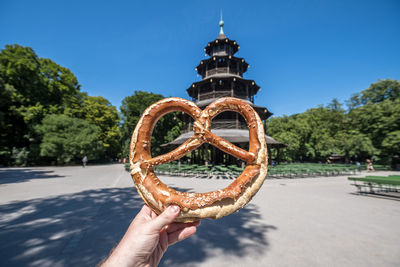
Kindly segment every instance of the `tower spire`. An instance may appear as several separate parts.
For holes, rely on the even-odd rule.
[[[222,13],[222,8],[220,11],[220,19],[219,23],[220,29],[220,33],[218,33],[224,35],[223,29],[224,23]]]
[[[222,15],[222,8],[220,11],[220,20],[219,22],[220,30],[219,34],[218,39],[225,39],[226,37],[223,30],[224,23]]]

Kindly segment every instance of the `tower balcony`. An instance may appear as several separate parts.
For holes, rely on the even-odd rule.
[[[204,93],[200,94],[197,100],[198,100],[198,102],[209,99],[214,99],[224,97],[233,97],[241,99],[248,100],[248,98],[245,93],[241,94],[239,93],[241,92],[233,92],[230,90],[228,91],[219,91]]]
[[[240,77],[242,77],[241,73],[235,69],[233,69],[226,67],[219,67],[221,68],[217,68],[211,69],[206,71],[204,78],[208,78],[211,76],[216,76],[221,75],[221,74],[225,76],[226,75]]]
[[[221,73],[227,73],[237,75],[241,77],[248,70],[249,64],[242,58],[235,57],[231,56],[215,56],[201,61],[199,65],[196,66],[196,71],[201,75],[203,79],[209,76]]]
[[[211,121],[211,128],[212,130],[221,129],[243,129],[247,130],[248,126],[246,122],[242,119],[215,119]],[[184,129],[182,129],[182,133],[193,131],[193,122],[191,119]]]
[[[254,102],[254,96],[260,88],[253,80],[248,80],[241,77],[237,75],[228,73],[216,73],[200,81],[193,83],[187,90],[189,96],[198,101],[219,97],[234,97]]]

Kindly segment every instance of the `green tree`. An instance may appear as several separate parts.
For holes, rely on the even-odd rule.
[[[345,130],[338,133],[336,141],[337,142],[336,146],[340,149],[338,153],[344,156],[346,163],[349,163],[351,158],[360,159],[370,157],[368,156],[376,154],[376,150],[373,145],[371,139],[365,134],[361,133],[357,130],[353,130],[349,128]]]
[[[132,133],[145,109],[154,103],[164,98],[162,95],[141,91],[135,91],[133,95],[124,98],[121,106],[122,122],[123,120],[122,129],[123,151],[123,155],[127,156],[129,152],[129,145]],[[160,118],[153,130],[151,142],[151,149],[153,156],[166,152],[166,148],[160,146],[179,136],[181,123],[176,113],[170,113]]]
[[[110,104],[108,100],[100,96],[97,97],[89,96],[85,98],[83,112],[86,120],[100,128],[99,139],[103,143],[104,147],[105,156],[113,158],[117,156],[121,151],[121,146],[120,142],[121,138],[121,131],[119,126],[120,118],[116,108]]]
[[[347,103],[350,109],[362,106],[363,105],[377,103],[382,102],[386,100],[394,101],[400,98],[400,82],[396,80],[386,79],[381,80],[377,80],[379,81],[371,84],[369,88],[359,93],[353,95]]]
[[[81,111],[83,94],[79,92],[80,86],[76,78],[70,70],[59,65],[49,59],[39,58],[31,48],[17,45],[6,45],[6,48],[1,51],[0,56],[0,76],[4,84],[14,88],[10,100],[13,107],[23,118],[27,123],[40,121],[46,114],[61,113],[69,113],[75,117],[82,117]]]
[[[392,157],[396,155],[399,156],[400,152],[400,130],[396,130],[391,132],[386,135],[382,142],[382,149],[384,152],[386,154]]]
[[[40,145],[40,155],[44,157],[50,157],[56,159],[59,164],[67,163],[79,160],[86,155],[90,159],[98,159],[101,154],[103,153],[104,147],[101,141],[98,137],[100,133],[101,129],[97,126],[91,124],[87,121],[82,119],[69,117],[65,115],[59,115],[53,114],[51,115],[47,115],[43,120],[41,125],[36,126],[36,130],[43,136],[42,142]]]
[[[315,157],[310,160],[316,160],[325,161],[330,155],[339,153],[339,149],[337,146],[337,133],[345,128],[345,111],[341,108],[342,104],[337,101],[337,99],[333,99],[326,107],[321,107],[308,110],[302,114],[304,117],[306,122],[312,130],[308,142],[309,146],[312,147],[315,152]]]
[[[355,95],[347,102],[349,109],[344,111],[341,103],[335,99],[325,107],[312,108],[300,114],[269,119],[267,123],[268,133],[274,138],[289,145],[282,154],[286,160],[325,160],[330,154],[335,153],[343,155],[348,162],[352,158],[357,161],[372,157],[382,163],[389,164],[394,157],[399,155],[400,134],[400,81],[387,79],[378,81],[365,90]]]
[[[396,80],[386,79],[372,84],[365,90],[360,93],[353,96],[350,100],[348,105],[350,110],[348,115],[352,125],[356,129],[371,140],[372,144],[375,149],[373,154],[375,159],[387,164],[391,163],[394,157],[399,155],[398,145],[400,142],[400,137],[398,134],[400,127],[400,82]]]
[[[396,147],[396,143],[400,143],[400,140],[396,138],[397,136],[396,132],[400,129],[400,99],[392,100],[388,99],[378,103],[367,103],[367,104],[351,110],[349,113],[349,117],[354,128],[369,138],[376,149],[374,154],[376,159],[380,160],[384,163],[388,163],[392,160],[393,156],[398,155],[398,151],[391,149],[391,146]]]
[[[82,107],[84,94],[79,91],[80,87],[76,78],[68,69],[60,66],[48,59],[39,58],[31,48],[17,45],[7,45],[0,53],[0,94],[1,98],[0,105],[0,124],[2,135],[2,140],[0,146],[0,164],[9,164],[11,159],[11,152],[15,147],[18,151],[25,147],[30,153],[30,157],[33,161],[39,157],[39,149],[40,139],[34,130],[34,126],[40,123],[43,118],[48,114],[59,114],[64,113],[72,115],[76,117],[82,117]]]
[[[266,123],[266,127],[268,135],[279,141],[283,143],[288,144],[287,148],[282,150],[280,157],[283,160],[290,161],[294,161],[298,159],[305,150],[304,144],[310,130],[307,124],[300,124],[298,118],[299,114],[295,114],[297,115],[278,117],[269,119]]]
[[[303,113],[290,116],[285,116],[282,118],[273,118],[267,121],[267,128],[270,135],[277,140],[290,145],[282,151],[282,158],[291,161],[297,160],[318,161],[325,161],[327,157],[334,153],[340,153],[337,140],[338,138],[337,133],[345,128],[345,112],[342,108],[342,104],[334,98],[326,107],[321,106],[307,110]]]

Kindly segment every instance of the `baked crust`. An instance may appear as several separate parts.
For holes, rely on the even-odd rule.
[[[266,178],[268,165],[267,149],[264,130],[262,122],[258,115],[250,105],[239,99],[227,97],[216,100],[202,111],[193,102],[179,98],[167,98],[157,102],[146,109],[139,121],[133,133],[130,148],[130,158],[131,174],[138,192],[145,202],[159,215],[169,205],[175,204],[181,207],[181,212],[175,221],[184,222],[189,222],[207,218],[217,219],[230,214],[245,206],[258,191]],[[154,166],[177,160],[198,147],[204,143],[209,143],[226,152],[245,161],[247,165],[242,174],[227,187],[221,190],[204,193],[188,193],[180,192],[168,187],[158,179],[153,170]],[[185,112],[194,119],[194,135],[183,144],[169,153],[153,158],[150,152],[150,143],[152,131],[158,119],[164,115],[174,111]],[[224,111],[229,111],[239,112],[245,119],[249,127],[249,151],[246,151],[211,133],[210,127],[212,118]]]

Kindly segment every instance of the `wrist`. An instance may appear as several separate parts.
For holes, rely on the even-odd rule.
[[[134,266],[137,267],[141,266],[145,266],[147,265],[143,264],[145,262],[144,257],[142,257],[137,253],[138,249],[136,247],[131,244],[127,244],[123,242],[121,242],[111,253],[111,254],[108,258],[101,266],[104,267],[114,266],[123,267],[130,267]]]

